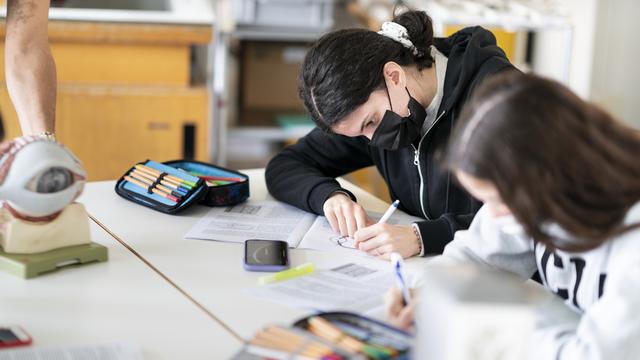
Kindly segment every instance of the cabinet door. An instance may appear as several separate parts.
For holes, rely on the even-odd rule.
[[[208,96],[205,88],[132,87],[59,85],[56,114],[56,132],[58,140],[72,150],[82,161],[91,180],[115,179],[136,162],[148,159],[163,161],[187,157],[207,162],[208,122]],[[7,138],[19,136],[19,127],[5,88],[0,91],[0,104]]]
[[[192,89],[109,87],[78,87],[66,86],[59,92],[56,126],[59,140],[70,148],[84,163],[91,180],[115,179],[136,162],[148,159],[163,161],[188,157],[206,161],[208,132],[207,119],[207,92],[204,88]]]

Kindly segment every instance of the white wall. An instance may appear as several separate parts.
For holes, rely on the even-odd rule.
[[[603,106],[616,116],[640,128],[640,21],[638,17],[640,13],[640,0],[598,0],[597,21],[591,90],[591,98]]]
[[[538,32],[534,46],[533,69],[536,73],[554,78],[564,82],[574,91],[584,98],[594,101],[619,118],[640,128],[640,42],[638,38],[640,33],[640,21],[636,18],[640,13],[640,0],[564,0],[564,4],[572,19],[573,29],[570,64],[568,74],[565,67],[563,34],[555,31]]]
[[[596,23],[597,6],[598,0],[566,0],[562,2],[571,18],[572,26],[570,50],[567,52],[566,32],[556,31],[545,31],[537,33],[534,45],[533,70],[538,74],[551,77],[566,83],[570,88],[584,98],[589,98],[591,94],[592,64]],[[570,58],[566,58],[565,54],[569,54]],[[567,70],[567,61],[569,65]]]

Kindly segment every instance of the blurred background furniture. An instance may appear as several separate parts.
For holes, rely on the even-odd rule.
[[[207,48],[213,40],[212,31],[213,15],[208,1],[175,1],[167,2],[136,0],[123,1],[80,0],[74,1],[56,1],[61,7],[51,8],[49,28],[50,41],[57,68],[58,86],[56,117],[57,138],[74,152],[85,164],[90,180],[114,179],[133,163],[149,158],[166,160],[182,158],[191,158],[205,161],[209,159],[210,130],[214,121],[210,117],[210,93],[205,72],[199,69],[198,48]],[[6,89],[3,70],[0,74],[0,111],[6,139],[20,135],[20,128]],[[3,21],[0,25],[0,38],[4,39],[5,28]],[[204,10],[198,12],[198,4]]]
[[[434,20],[436,36],[447,36],[465,26],[481,25],[492,31],[512,62],[524,71],[530,71],[560,80],[585,98],[595,101],[625,121],[638,124],[639,103],[632,98],[640,85],[640,72],[631,71],[640,48],[631,46],[637,23],[631,15],[640,12],[640,3],[629,0],[610,1],[598,0],[290,0],[55,0],[50,11],[50,37],[58,68],[59,88],[57,119],[58,137],[84,160],[92,180],[113,179],[133,162],[150,158],[161,160],[192,158],[235,168],[263,167],[273,155],[314,127],[297,94],[297,77],[307,49],[321,35],[332,30],[349,27],[361,27],[377,30],[382,22],[390,19],[395,5],[398,12],[407,7],[426,10]],[[373,168],[348,175],[350,180],[383,199],[388,199],[386,186]],[[0,83],[0,113],[6,138],[18,135],[18,126],[4,86]],[[4,34],[4,25],[0,22],[0,33]]]

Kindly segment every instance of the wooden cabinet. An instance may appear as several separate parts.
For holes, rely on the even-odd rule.
[[[211,41],[211,26],[201,26],[62,22],[52,21],[49,26],[50,40],[58,74],[58,89],[56,115],[56,131],[59,141],[66,145],[83,161],[91,180],[115,179],[134,163],[147,159],[162,161],[186,157],[204,161],[208,161],[209,110],[209,92],[205,86],[192,83],[191,55],[193,46],[204,46]],[[20,135],[20,128],[4,83],[4,69],[0,75],[0,111],[7,139]],[[4,39],[4,23],[0,27],[0,36]]]
[[[207,92],[202,88],[176,89],[132,88],[118,87],[88,88],[81,86],[63,88],[59,96],[57,114],[57,127],[60,141],[68,146],[83,160],[91,179],[107,179],[119,175],[134,163],[148,158],[160,161],[189,157],[206,160],[207,154]]]

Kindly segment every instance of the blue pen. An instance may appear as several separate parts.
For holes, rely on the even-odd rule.
[[[399,200],[395,200],[390,206],[377,223],[383,224],[386,223],[393,214],[398,207],[399,205]]]
[[[390,257],[397,286],[401,290],[403,299],[403,306],[405,306],[409,303],[410,299],[410,295],[409,288],[407,284],[406,277],[403,260],[401,255],[395,252],[390,254]]]

